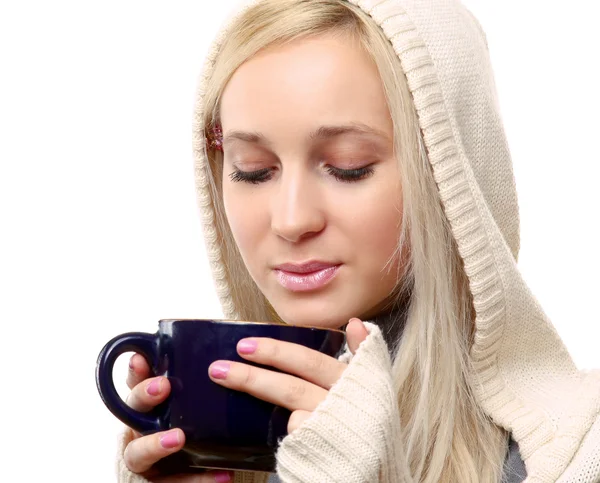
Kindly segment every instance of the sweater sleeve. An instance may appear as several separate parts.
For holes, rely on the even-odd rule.
[[[119,483],[151,483],[149,480],[138,474],[131,472],[126,465],[123,457],[126,446],[133,439],[133,433],[130,429],[126,427],[119,437],[117,457],[116,465],[117,481]],[[264,473],[243,472],[239,471],[234,473],[234,478],[233,483],[267,483],[268,474]]]
[[[402,445],[397,397],[391,375],[391,362],[388,348],[378,327],[370,323],[365,323],[369,334],[350,361],[348,367],[324,400],[301,426],[282,439],[277,454],[277,474],[283,483],[320,483],[345,481],[356,483],[398,483],[411,481]]]

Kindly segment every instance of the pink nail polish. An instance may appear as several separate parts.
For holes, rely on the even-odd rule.
[[[237,347],[240,354],[252,354],[256,351],[257,347],[258,344],[256,340],[250,339],[244,339],[239,342]]]
[[[227,483],[231,481],[231,477],[230,473],[226,472],[216,472],[214,475],[214,479],[216,483]]]
[[[147,393],[152,396],[156,396],[160,394],[161,390],[161,379],[153,379],[148,385],[146,389]]]
[[[215,362],[210,368],[210,374],[213,378],[218,379],[226,379],[230,368],[230,364],[226,362]]]
[[[180,441],[179,440],[179,433],[177,430],[166,433],[160,437],[160,443],[163,448],[167,449],[171,449],[179,445]]]

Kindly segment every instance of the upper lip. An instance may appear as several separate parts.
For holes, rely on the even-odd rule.
[[[303,274],[316,272],[322,270],[340,265],[340,263],[336,263],[320,261],[308,261],[303,263],[286,263],[275,266],[274,269],[292,273],[296,273]]]

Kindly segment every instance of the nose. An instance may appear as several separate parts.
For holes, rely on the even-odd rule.
[[[326,219],[319,191],[318,180],[311,180],[309,175],[289,172],[282,174],[276,195],[272,198],[271,217],[271,229],[279,237],[288,241],[295,243],[320,233],[325,227]]]

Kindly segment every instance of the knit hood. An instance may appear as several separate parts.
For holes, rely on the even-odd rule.
[[[480,405],[494,422],[511,432],[528,467],[546,468],[544,474],[530,475],[530,481],[555,481],[565,468],[556,468],[556,461],[568,463],[600,411],[600,378],[597,372],[578,371],[552,324],[525,283],[517,267],[519,247],[519,211],[510,155],[501,118],[485,35],[475,17],[458,0],[348,0],[364,10],[383,30],[401,61],[416,108],[422,134],[441,199],[468,276],[476,313],[476,330],[471,356],[479,377],[475,389]],[[222,265],[223,255],[213,221],[215,217],[210,191],[201,95],[234,15],[227,20],[211,47],[202,74],[194,117],[194,149],[197,195],[203,218],[207,251],[225,316],[235,318],[237,311],[231,297],[231,288]],[[574,453],[564,454],[565,437]],[[241,14],[245,7],[241,5],[236,14]]]

